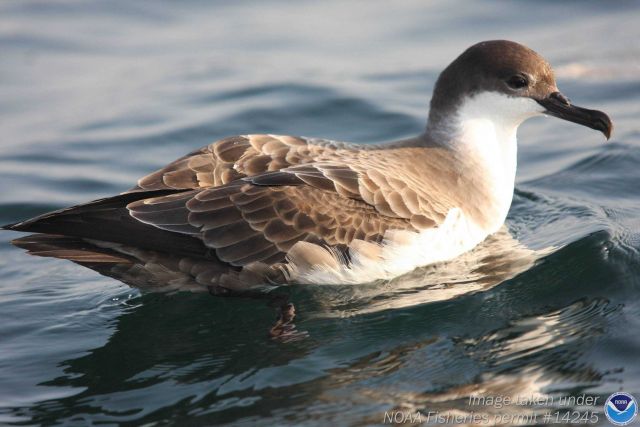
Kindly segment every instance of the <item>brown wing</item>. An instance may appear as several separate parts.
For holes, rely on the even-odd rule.
[[[37,255],[68,259],[88,266],[107,275],[119,275],[135,286],[156,286],[165,279],[181,288],[187,278],[192,277],[197,284],[241,291],[266,283],[286,283],[289,279],[283,266],[289,256],[313,266],[331,259],[327,246],[340,250],[346,260],[350,256],[347,247],[357,239],[361,242],[380,242],[388,229],[413,229],[407,219],[384,217],[373,207],[359,200],[344,197],[335,192],[315,188],[300,181],[277,181],[275,175],[266,174],[272,185],[268,186],[239,180],[223,186],[204,189],[179,191],[169,194],[165,191],[134,192],[66,209],[13,225],[10,229],[61,235],[22,240],[15,243]],[[294,174],[282,173],[283,178],[298,178]],[[297,242],[306,244],[292,251]],[[154,193],[165,194],[153,198]]]
[[[142,222],[164,230],[191,235],[201,239],[206,246],[215,250],[218,259],[235,266],[245,266],[257,261],[269,265],[282,262],[294,244],[301,241],[330,246],[347,246],[355,239],[379,243],[387,229],[414,229],[407,219],[384,217],[373,207],[361,201],[344,197],[339,194],[309,186],[303,183],[265,186],[243,181],[236,181],[224,186],[191,191],[133,202],[126,206],[132,217]]]
[[[298,137],[267,135],[248,135],[246,136],[234,136],[220,140],[193,152],[171,163],[165,167],[140,179],[137,186],[128,191],[172,189],[190,189],[214,187],[223,185],[243,177],[281,169],[296,164],[313,161],[323,151],[331,148],[328,140],[323,144],[311,145],[307,139]]]
[[[270,185],[265,175],[278,171],[293,174],[307,185],[320,189],[334,192],[345,197],[362,201],[374,207],[381,214],[388,217],[409,219],[415,228],[424,229],[435,226],[443,221],[450,207],[446,200],[433,200],[432,194],[438,191],[420,176],[424,172],[407,167],[406,158],[416,160],[425,156],[424,150],[410,147],[397,147],[364,145],[356,146],[333,141],[274,135],[246,135],[222,139],[194,152],[139,180],[138,185],[129,191],[192,189],[218,187],[244,178],[261,176],[262,185]],[[439,159],[425,158],[420,164],[443,164],[443,171],[434,171],[441,176],[432,182],[443,182],[442,175],[449,173],[447,163]],[[433,157],[440,157],[437,150],[433,150]]]

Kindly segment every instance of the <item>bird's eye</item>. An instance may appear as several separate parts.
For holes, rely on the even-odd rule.
[[[517,76],[512,76],[508,78],[506,82],[508,86],[512,88],[513,89],[521,89],[528,86],[528,82],[524,77],[515,75]]]

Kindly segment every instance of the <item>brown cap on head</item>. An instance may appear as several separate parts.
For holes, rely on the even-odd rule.
[[[504,40],[494,40],[477,43],[466,50],[441,73],[434,89],[429,117],[430,124],[439,122],[448,116],[454,114],[465,98],[484,91],[501,93],[511,97],[524,97],[533,99],[546,108],[545,113],[584,125],[599,130],[609,137],[612,127],[610,119],[602,112],[584,109],[571,105],[567,98],[558,92],[552,67],[542,56],[527,47],[515,42]]]

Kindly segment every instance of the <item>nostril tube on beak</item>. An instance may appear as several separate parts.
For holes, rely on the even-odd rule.
[[[560,92],[555,92],[549,95],[550,98],[553,98],[559,101],[565,105],[567,105],[567,106],[571,104],[569,99],[566,97]]]

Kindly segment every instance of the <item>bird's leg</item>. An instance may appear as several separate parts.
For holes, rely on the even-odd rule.
[[[278,312],[276,322],[269,331],[269,336],[272,338],[281,338],[293,335],[296,326],[292,322],[295,317],[295,308],[293,304],[288,301],[288,295],[283,299],[272,300],[271,305],[277,307]]]
[[[258,299],[267,299],[269,307],[275,308],[277,312],[277,316],[275,324],[269,330],[269,337],[285,341],[289,341],[306,337],[308,333],[296,331],[295,326],[293,323],[296,313],[295,307],[293,303],[289,302],[289,294],[278,292],[244,291],[238,291],[218,286],[213,285],[208,287],[210,294],[214,296],[227,297],[240,297]]]

